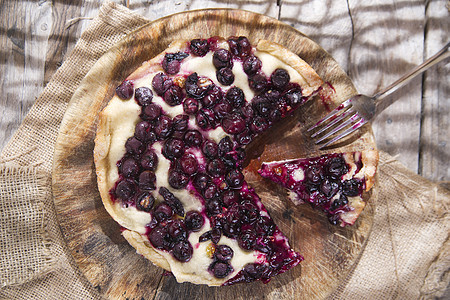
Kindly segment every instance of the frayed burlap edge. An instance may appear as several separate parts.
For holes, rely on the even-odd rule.
[[[19,166],[12,162],[0,164],[0,184],[1,196],[0,209],[2,217],[2,227],[0,233],[0,261],[2,267],[0,273],[0,286],[3,287],[8,285],[19,284],[46,274],[53,268],[55,262],[50,250],[52,239],[48,229],[49,221],[47,209],[49,204],[46,200],[51,196],[50,183],[47,175],[34,166]],[[15,214],[19,211],[25,214]],[[28,230],[23,230],[24,226]]]

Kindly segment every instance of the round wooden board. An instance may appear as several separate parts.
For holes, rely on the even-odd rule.
[[[53,176],[53,191],[56,210],[61,228],[75,262],[88,281],[97,289],[100,295],[112,299],[150,299],[156,296],[174,299],[323,299],[334,290],[359,258],[369,235],[373,220],[375,194],[355,225],[345,228],[331,226],[324,215],[306,205],[296,207],[287,198],[283,189],[257,175],[256,171],[263,161],[309,156],[320,154],[304,133],[305,129],[319,119],[326,111],[321,102],[315,99],[300,109],[295,116],[288,118],[255,141],[248,149],[249,161],[245,171],[246,179],[256,190],[277,224],[290,240],[291,246],[306,258],[300,265],[285,273],[276,277],[266,285],[258,282],[227,287],[214,287],[200,286],[187,283],[178,284],[172,276],[163,276],[163,270],[155,266],[136,253],[120,234],[120,229],[103,207],[97,187],[93,157],[94,140],[98,113],[106,104],[113,94],[116,86],[143,62],[163,51],[172,40],[216,36],[248,36],[253,44],[260,39],[268,39],[280,43],[299,55],[313,67],[324,80],[332,84],[340,102],[356,92],[350,80],[328,53],[315,43],[291,27],[269,17],[245,11],[217,9],[186,12],[159,19],[130,34],[101,58],[85,78],[70,102],[60,130],[55,149]],[[370,127],[362,135],[350,137],[347,145],[330,151],[353,150],[375,146]]]

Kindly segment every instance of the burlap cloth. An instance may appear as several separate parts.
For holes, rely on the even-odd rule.
[[[32,108],[19,129],[0,155],[0,210],[1,214],[0,247],[0,297],[7,299],[99,299],[98,293],[81,274],[70,255],[56,220],[51,191],[51,176],[53,152],[59,126],[71,96],[84,76],[101,55],[131,31],[148,22],[145,18],[107,0],[102,6],[99,14],[82,35],[75,48],[52,78]],[[387,154],[381,153],[379,172],[380,190],[376,205],[376,214],[372,232],[365,250],[357,265],[331,297],[339,299],[400,299],[433,298],[444,293],[450,281],[450,253],[448,209],[450,195],[448,191],[408,170]]]

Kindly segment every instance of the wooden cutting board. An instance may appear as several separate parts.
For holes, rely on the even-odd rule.
[[[297,207],[289,202],[283,189],[259,176],[256,172],[262,161],[308,156],[320,154],[305,134],[305,129],[319,119],[326,111],[320,100],[316,99],[257,139],[248,149],[249,162],[245,170],[246,179],[256,190],[277,224],[290,240],[291,246],[306,258],[300,265],[285,273],[274,278],[266,285],[258,282],[227,287],[208,287],[186,283],[178,284],[172,275],[164,276],[163,271],[136,253],[121,235],[119,227],[103,207],[97,188],[93,154],[97,115],[114,93],[115,87],[144,61],[149,59],[165,49],[172,40],[216,36],[247,35],[253,44],[260,39],[267,39],[280,43],[299,55],[313,67],[324,80],[330,82],[336,90],[335,102],[343,101],[347,97],[356,93],[351,81],[332,58],[321,47],[293,28],[274,19],[246,11],[221,9],[195,11],[177,14],[154,21],[129,35],[100,59],[85,78],[70,102],[60,130],[55,149],[53,176],[53,190],[55,205],[60,226],[74,260],[89,283],[96,288],[100,295],[112,299],[150,299],[154,298],[189,299],[320,299],[330,294],[347,275],[362,253],[372,227],[375,196],[373,192],[369,204],[354,226],[343,228],[330,225],[323,214],[313,210],[307,205]],[[362,135],[350,137],[346,145],[329,151],[341,151],[375,147],[371,130],[368,126]]]

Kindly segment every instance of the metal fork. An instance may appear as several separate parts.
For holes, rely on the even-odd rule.
[[[387,87],[383,89],[371,97],[359,94],[352,97],[342,103],[335,109],[313,126],[307,130],[308,132],[315,131],[310,137],[316,139],[315,144],[320,146],[319,149],[325,148],[360,128],[371,120],[387,107],[398,99],[392,97],[388,98],[386,97],[398,89],[403,86],[415,77],[439,62],[450,56],[448,49],[450,45],[450,41],[447,45],[434,55]]]

